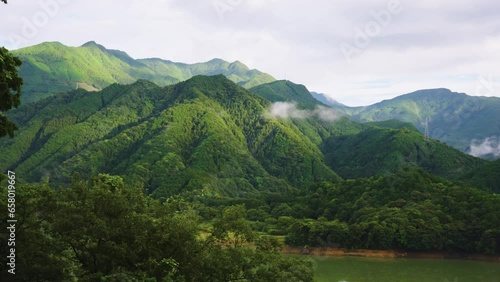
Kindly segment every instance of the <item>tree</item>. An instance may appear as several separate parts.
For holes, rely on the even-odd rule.
[[[7,118],[4,113],[13,107],[17,108],[20,104],[21,88],[23,82],[22,78],[18,76],[18,67],[20,67],[22,63],[20,59],[16,57],[5,48],[0,46],[0,138],[6,135],[13,136],[14,131],[18,129],[16,125]],[[6,0],[1,0],[2,2],[7,3]]]

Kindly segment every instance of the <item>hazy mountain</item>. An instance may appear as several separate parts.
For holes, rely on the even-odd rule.
[[[431,89],[418,91],[368,106],[364,107],[343,107],[342,111],[349,115],[355,120],[364,122],[369,121],[380,121],[394,119],[414,124],[421,132],[425,132],[425,125],[427,120],[430,137],[440,140],[462,151],[477,152],[476,156],[491,154],[499,150],[498,143],[487,142],[500,136],[500,98],[492,97],[479,97],[453,92],[447,89]],[[470,150],[476,148],[473,146],[482,146],[477,150]],[[494,149],[492,144],[498,144]]]
[[[242,63],[238,61],[230,63],[217,58],[205,63],[189,64],[177,63],[155,58],[135,60],[124,52],[116,50],[110,50],[92,41],[78,47],[69,47],[57,42],[49,42],[13,51],[13,53],[23,61],[23,65],[20,70],[20,74],[24,79],[23,94],[22,98],[24,103],[38,100],[56,93],[72,90],[78,87],[86,89],[101,89],[113,83],[129,84],[139,79],[147,79],[161,86],[168,85],[186,80],[196,75],[210,75],[223,74],[236,83],[248,88],[276,80],[271,76],[256,70],[251,70]]]
[[[346,107],[345,105],[326,95],[326,94],[314,92],[311,92],[311,95],[317,100],[326,105],[334,107]]]

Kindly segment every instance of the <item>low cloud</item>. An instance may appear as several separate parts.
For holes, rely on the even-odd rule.
[[[488,155],[492,155],[495,157],[500,157],[500,138],[498,137],[490,137],[483,140],[475,140],[477,139],[472,140],[469,150],[469,154],[478,157]]]
[[[274,102],[268,111],[268,116],[275,118],[296,119],[302,119],[306,118],[315,117],[321,120],[331,122],[335,121],[341,117],[341,114],[333,109],[326,107],[322,106],[318,106],[313,110],[299,109],[296,102]]]

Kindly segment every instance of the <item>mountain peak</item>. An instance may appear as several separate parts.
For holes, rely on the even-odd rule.
[[[345,105],[330,97],[323,93],[311,92],[312,96],[317,100],[324,104],[329,106],[333,106],[346,107]]]
[[[249,69],[246,65],[241,62],[237,60],[232,63],[229,64],[228,68],[236,72],[245,72],[249,71]]]
[[[218,58],[214,58],[210,60],[206,63],[213,64],[221,64],[228,63],[228,62],[222,59]]]
[[[89,41],[85,43],[81,46],[84,47],[93,46],[100,45],[98,44],[94,41]]]
[[[421,99],[442,99],[459,98],[463,98],[467,97],[467,95],[463,93],[454,92],[449,89],[445,88],[438,88],[434,89],[426,89],[420,90],[410,93],[399,96],[391,100],[410,99],[414,99],[412,98]]]
[[[26,78],[23,88],[23,103],[36,101],[56,93],[68,91],[74,89],[76,83],[84,83],[102,89],[114,83],[129,84],[139,79],[147,79],[160,86],[171,85],[188,79],[196,75],[208,75],[223,74],[232,81],[244,87],[248,88],[275,80],[272,76],[255,70],[251,71],[242,63],[238,61],[232,63],[216,58],[208,62],[202,62],[193,64],[177,63],[160,59],[135,59],[129,56],[126,52],[107,48],[94,41],[89,41],[78,47],[67,46],[57,42],[48,42],[14,51],[16,55],[24,62],[20,70],[21,75]]]
[[[90,41],[86,43],[81,46],[81,47],[90,48],[97,48],[103,51],[111,51],[109,50],[105,47],[104,46],[99,44],[94,41]]]
[[[309,91],[305,86],[300,84],[296,84],[287,80],[279,80],[270,83],[264,84],[251,88],[250,91],[267,99],[273,102],[296,102],[301,107],[309,108],[313,108],[322,104],[314,98]]]

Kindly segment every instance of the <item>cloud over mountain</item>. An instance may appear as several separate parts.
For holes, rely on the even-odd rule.
[[[341,114],[335,110],[330,108],[318,105],[315,109],[311,110],[307,109],[299,109],[296,102],[274,102],[268,110],[267,114],[272,117],[277,118],[281,118],[302,119],[311,117],[315,117],[319,119],[324,121],[333,122],[340,118]]]
[[[472,140],[470,147],[470,151],[469,153],[474,156],[479,157],[488,155],[492,155],[495,157],[500,157],[500,138],[496,137],[490,137],[483,140]]]

